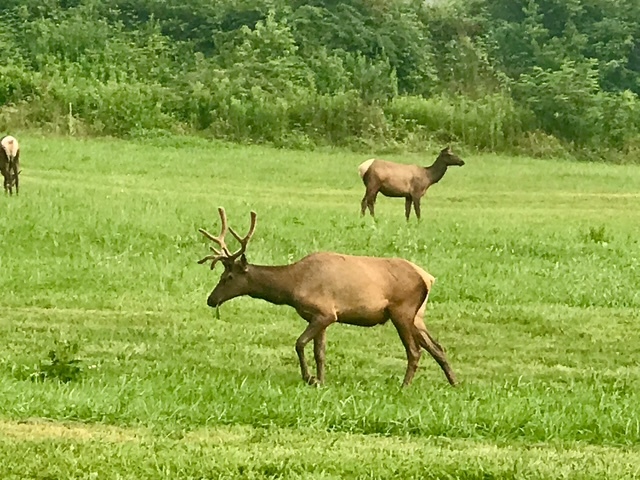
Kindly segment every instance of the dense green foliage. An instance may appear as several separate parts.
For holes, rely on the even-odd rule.
[[[0,128],[37,126],[62,132],[119,135],[138,135],[161,131],[199,131],[222,138],[304,148],[320,144],[422,147],[430,142],[459,142],[478,149],[503,151],[518,149],[534,154],[557,153],[563,150],[634,155],[640,148],[640,3],[636,0],[537,0],[403,1],[350,0],[346,2],[263,0],[6,0],[0,16],[0,47],[4,60],[0,67]]]
[[[134,141],[24,137],[24,171],[20,197],[0,196],[2,252],[0,263],[0,478],[465,478],[469,479],[526,478],[637,478],[640,461],[640,244],[640,167],[481,155],[464,157],[468,164],[451,172],[425,196],[422,223],[404,221],[402,199],[378,198],[378,222],[358,216],[363,187],[355,169],[363,155],[346,152],[305,152],[213,142],[185,137]],[[444,347],[462,384],[453,390],[434,361],[424,354],[413,386],[400,390],[407,358],[391,324],[371,329],[334,324],[327,332],[327,385],[317,390],[301,381],[293,344],[306,324],[291,308],[242,297],[223,305],[219,320],[205,302],[221,271],[195,264],[209,250],[197,227],[218,231],[217,205],[226,206],[231,224],[244,232],[252,208],[258,212],[258,226],[246,254],[254,263],[283,264],[318,250],[408,258],[438,278],[427,305],[426,323]],[[423,157],[409,154],[393,158],[408,163]]]

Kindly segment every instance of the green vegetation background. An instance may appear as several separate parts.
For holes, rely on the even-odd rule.
[[[352,148],[388,148],[421,149],[434,143],[453,142],[482,150],[524,152],[531,155],[601,157],[619,161],[636,159],[640,148],[640,3],[636,0],[538,0],[407,1],[354,0],[338,1],[224,0],[5,0],[0,11],[0,49],[4,59],[0,66],[0,130],[40,129],[62,133],[141,136],[188,132],[232,140],[307,149],[322,145],[346,145]]]

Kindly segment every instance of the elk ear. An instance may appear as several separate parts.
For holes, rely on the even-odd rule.
[[[239,264],[244,272],[246,272],[248,268],[248,262],[246,258],[245,254],[242,254],[240,258],[240,260]]]

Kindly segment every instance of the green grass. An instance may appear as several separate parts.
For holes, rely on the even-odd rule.
[[[640,257],[640,167],[466,155],[467,166],[453,169],[424,197],[422,223],[404,222],[403,201],[378,197],[378,222],[358,217],[363,188],[355,167],[367,157],[343,151],[297,152],[176,138],[134,142],[22,136],[21,196],[0,199],[0,478],[640,478]],[[462,385],[452,390],[435,362],[425,355],[411,388],[399,389],[406,364],[403,348],[392,325],[368,329],[335,324],[327,332],[327,385],[311,389],[301,382],[293,344],[306,325],[292,309],[242,297],[222,306],[219,321],[205,301],[219,274],[195,263],[208,249],[197,228],[218,229],[218,205],[225,205],[231,224],[244,231],[252,208],[258,212],[258,228],[247,252],[250,262],[281,265],[318,250],[408,258],[438,278],[427,308],[426,325],[444,346]],[[47,367],[51,349],[62,359],[80,359],[80,371],[68,382],[58,381]],[[433,154],[387,156],[405,162],[432,163]]]

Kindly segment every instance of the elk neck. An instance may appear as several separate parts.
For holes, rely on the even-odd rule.
[[[428,176],[432,184],[439,182],[445,174],[447,170],[447,165],[444,160],[438,159],[430,166],[425,168]]]
[[[297,282],[294,272],[295,265],[273,266],[249,265],[247,272],[249,280],[249,290],[248,295],[254,298],[262,299],[271,303],[279,305],[284,304],[291,305],[293,301],[293,290]]]

